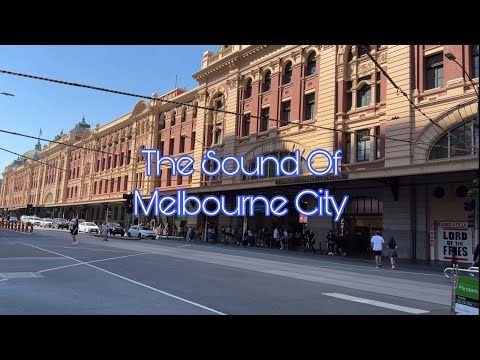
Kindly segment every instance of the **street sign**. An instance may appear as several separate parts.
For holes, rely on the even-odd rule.
[[[299,214],[299,223],[301,223],[306,224],[308,220],[307,221],[308,217],[305,215]]]
[[[458,276],[455,291],[455,315],[479,315],[479,287],[478,272],[476,277],[470,277]]]
[[[454,259],[459,262],[471,263],[473,258],[472,249],[472,233],[468,226],[467,222],[455,221],[447,221],[445,222],[439,222],[437,230],[437,248],[439,256],[439,260],[446,261],[451,261]]]

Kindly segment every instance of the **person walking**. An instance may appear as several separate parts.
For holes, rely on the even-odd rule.
[[[392,236],[389,241],[388,244],[390,261],[391,263],[392,269],[395,269],[396,258],[398,257],[397,251],[398,247],[396,242],[393,236]]]
[[[474,253],[473,261],[473,265],[474,267],[478,267],[479,265],[479,260],[478,262],[479,254],[479,243],[477,243]]]
[[[379,231],[377,231],[375,235],[371,238],[371,244],[373,251],[375,255],[376,266],[377,270],[381,265],[381,259],[384,240]]]
[[[75,219],[70,232],[72,237],[73,245],[76,245],[78,242],[78,240],[76,240],[76,236],[78,235],[78,219]]]
[[[105,222],[104,221],[101,227],[101,231],[102,235],[104,241],[108,241],[108,233],[109,229],[108,228],[108,224]]]

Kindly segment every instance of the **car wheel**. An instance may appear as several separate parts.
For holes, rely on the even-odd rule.
[[[128,237],[131,237],[131,235],[129,231],[127,234]]]
[[[142,239],[142,235],[140,232],[138,235],[139,240],[140,239]]]
[[[123,231],[121,234],[122,237],[126,235],[125,234]]]

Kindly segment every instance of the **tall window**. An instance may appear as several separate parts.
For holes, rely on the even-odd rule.
[[[181,122],[183,122],[181,123],[186,122],[186,111],[185,107],[182,111],[181,118]]]
[[[461,125],[450,131],[437,141],[436,146],[431,149],[429,159],[435,159],[465,156],[475,154],[474,150],[474,146],[478,146],[478,125],[475,125],[473,120]],[[475,126],[475,130],[471,128]]]
[[[125,175],[124,178],[124,189],[122,190],[127,191],[128,187],[128,175]]]
[[[305,99],[306,109],[305,120],[310,120],[314,118],[315,98],[315,94],[313,93],[311,94],[306,95]]]
[[[167,171],[166,186],[171,186],[171,169],[169,168],[168,167]]]
[[[474,78],[478,78],[479,76],[479,45],[473,45],[472,48],[472,65],[471,63],[472,69],[472,73],[471,77]]]
[[[195,148],[195,142],[196,132],[193,132],[191,138],[191,150],[193,151]]]
[[[381,99],[381,83],[380,85],[381,77],[381,72],[377,72],[376,75],[376,82],[375,97],[375,101],[377,104],[380,103]]]
[[[268,130],[269,120],[269,108],[263,108],[261,112],[260,133]]]
[[[426,58],[426,90],[431,89],[443,87],[444,72],[443,65],[443,52],[438,54],[433,55]]]
[[[182,182],[183,178],[181,174],[177,174],[177,185],[182,185]]]
[[[249,98],[252,96],[252,79],[250,79],[247,81],[246,88],[246,96],[244,97]]]
[[[370,104],[371,98],[371,86],[367,84],[366,84],[361,87],[357,93],[357,108],[358,108],[371,105]]]
[[[369,130],[367,129],[365,130],[360,130],[356,132],[356,136],[357,142],[356,141],[357,149],[357,155],[356,160],[359,161],[367,161],[369,160],[370,148],[370,141]]]
[[[117,187],[116,191],[119,192],[120,190],[121,181],[121,177],[118,177],[117,180]]]
[[[353,82],[352,81],[348,81],[346,87],[346,111],[350,111],[352,107],[352,86]]]
[[[265,74],[263,87],[263,91],[266,92],[270,90],[271,86],[271,72],[269,71],[268,70]]]
[[[159,126],[159,130],[165,129],[165,114],[161,114],[159,120],[160,118],[159,123],[160,121]]]
[[[221,129],[217,128],[219,129],[216,129],[215,134],[215,144],[221,144]]]
[[[185,151],[185,138],[186,140],[185,136],[182,135],[180,138],[180,148],[179,152],[182,153],[186,152]]]
[[[194,104],[195,106],[193,107],[192,114],[192,118],[195,119],[197,118],[197,107],[195,107],[199,105],[198,104],[196,101]]]
[[[171,117],[171,126],[174,126],[176,121],[176,111],[173,111]]]
[[[131,164],[130,163],[131,157],[131,150],[128,150],[127,155],[127,165]]]
[[[248,136],[249,134],[251,118],[251,115],[249,114],[245,114],[247,115],[244,115],[242,127],[241,132],[241,136]]]
[[[315,74],[316,70],[316,63],[315,54],[313,51],[309,56],[307,62],[307,75],[311,75]]]
[[[165,142],[163,141],[161,141],[160,144],[159,151],[160,149],[160,153],[163,157],[164,153],[164,146]]]
[[[287,84],[291,82],[292,78],[292,64],[293,63],[289,62],[285,65],[284,78],[284,84]]]
[[[169,148],[169,155],[173,155],[174,151],[174,138],[172,138],[170,139]]]
[[[375,131],[375,159],[380,159],[381,157],[381,145],[380,130],[380,126],[376,126],[374,129]]]
[[[351,161],[351,133],[346,133],[346,154],[345,163],[350,163]]]
[[[287,101],[282,103],[282,117],[281,121],[280,126],[285,126],[289,124],[290,120],[291,102],[289,101]]]

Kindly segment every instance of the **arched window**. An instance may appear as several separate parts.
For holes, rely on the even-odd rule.
[[[284,84],[287,84],[291,82],[292,78],[292,64],[293,63],[289,62],[285,65],[284,76]]]
[[[266,161],[264,164],[264,176],[249,176],[243,175],[243,180],[257,180],[259,179],[276,177],[276,164],[272,161]],[[284,151],[276,151],[278,152],[268,153],[263,155],[264,157],[268,156],[272,156],[279,160],[283,158],[288,155],[295,156],[295,154],[290,152]],[[304,174],[308,173],[305,158],[301,157],[300,173]],[[291,161],[286,161],[283,168],[287,171],[294,171],[294,163]],[[253,161],[249,167],[249,171],[253,171],[256,170],[256,161]]]
[[[470,156],[475,154],[474,146],[478,146],[479,138],[478,125],[471,120],[451,130],[436,142],[437,146],[433,146],[429,156],[429,160],[464,156]]]
[[[171,117],[171,126],[174,126],[176,121],[176,111],[173,111]]]
[[[252,79],[249,79],[246,84],[246,94],[245,98],[249,99],[252,95]]]
[[[159,118],[159,129],[161,130],[165,129],[165,114],[161,114]]]
[[[197,107],[195,106],[198,106],[198,102],[195,102],[194,105],[192,113],[192,118],[195,119],[197,118]]]
[[[347,60],[349,62],[353,60],[353,51],[351,46],[349,49]]]
[[[271,86],[271,73],[272,72],[268,71],[265,73],[264,80],[263,91],[265,92],[270,90]]]
[[[357,95],[357,108],[358,108],[371,105],[370,104],[371,98],[371,86],[367,84],[365,84],[358,90]]]
[[[366,45],[364,46],[368,49],[366,51],[363,45],[357,45],[358,53],[358,57],[361,57],[366,55],[371,52],[371,47],[370,45]]]
[[[183,122],[181,123],[186,122],[186,111],[185,107],[182,111],[181,118],[181,122]]]
[[[309,55],[307,63],[307,75],[311,75],[315,74],[316,70],[316,62],[315,53],[313,52]]]

